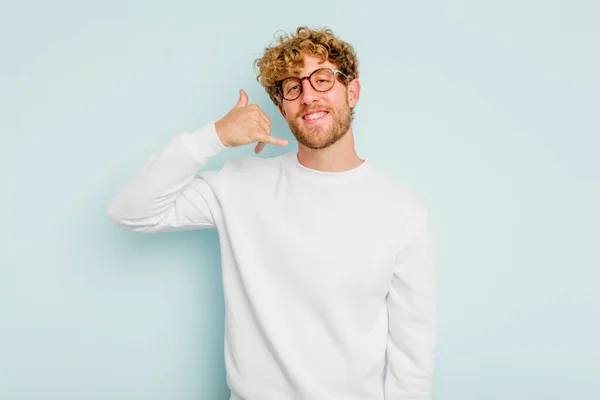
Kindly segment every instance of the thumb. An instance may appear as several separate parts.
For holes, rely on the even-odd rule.
[[[240,96],[238,101],[234,107],[235,108],[237,108],[247,106],[248,102],[248,96],[244,90],[242,89],[240,89]]]

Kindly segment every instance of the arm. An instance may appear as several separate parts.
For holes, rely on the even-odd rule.
[[[195,132],[179,134],[162,152],[150,160],[138,174],[117,196],[109,206],[107,212],[111,220],[125,229],[138,232],[151,232],[202,229],[215,227],[214,215],[219,207],[215,194],[207,181],[219,182],[218,175],[223,171],[205,172],[197,176],[197,171],[211,158],[227,147],[235,147],[259,141],[254,152],[259,153],[266,144],[281,146],[287,145],[287,141],[270,136],[271,122],[267,116],[256,104],[248,105],[248,98],[246,92],[240,89],[240,98],[232,110],[221,119]]]
[[[205,179],[197,175],[198,170],[212,157],[226,147],[221,143],[214,124],[210,124],[194,132],[181,134],[174,138],[162,152],[152,158],[127,186],[125,186],[110,204],[107,211],[109,218],[118,225],[128,230],[139,232],[153,232],[211,228],[216,225],[210,208],[215,209],[217,203],[213,192]],[[217,171],[205,172],[203,177],[213,177],[217,175]]]
[[[433,256],[432,239],[426,210],[421,207],[410,217],[406,227],[406,238],[397,259],[387,299],[389,323],[387,352],[387,374],[385,386],[385,400],[430,400],[432,396],[433,379],[437,338],[436,288]]]

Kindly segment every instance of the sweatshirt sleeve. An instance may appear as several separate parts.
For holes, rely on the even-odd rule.
[[[220,153],[225,147],[220,141],[213,122],[196,131],[189,133],[181,133],[172,140],[163,151],[151,158],[142,169],[117,195],[110,203],[107,210],[108,217],[116,224],[127,230],[145,233],[215,228],[214,213],[218,212],[218,203],[207,179],[216,177],[221,171],[209,171],[198,175],[198,170],[212,157]]]
[[[385,400],[431,400],[437,338],[436,291],[432,239],[426,210],[421,207],[410,217],[406,227],[406,235],[401,250],[397,255],[395,268],[387,297],[388,320],[387,369],[385,395]]]

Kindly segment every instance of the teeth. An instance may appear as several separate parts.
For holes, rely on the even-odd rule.
[[[319,118],[325,115],[327,113],[321,112],[317,113],[314,113],[309,115],[304,118],[307,120],[314,120]]]

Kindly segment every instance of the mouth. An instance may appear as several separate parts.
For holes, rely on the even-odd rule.
[[[328,113],[327,111],[323,110],[314,110],[316,111],[311,111],[302,115],[302,119],[305,121],[310,123],[318,121],[324,118]]]

